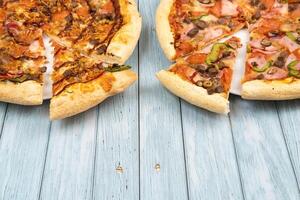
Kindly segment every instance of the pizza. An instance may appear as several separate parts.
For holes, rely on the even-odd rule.
[[[52,0],[48,1],[34,0],[20,0],[14,1],[2,0],[0,4],[0,33],[0,100],[13,103],[27,105],[37,105],[42,103],[43,84],[44,80],[43,75],[47,70],[45,66],[47,62],[43,37],[49,37],[52,43],[54,60],[52,77],[53,85],[53,97],[50,104],[50,119],[59,119],[71,116],[84,111],[98,104],[108,97],[123,91],[135,81],[138,76],[124,64],[132,53],[140,35],[141,27],[141,19],[134,0]]]
[[[218,42],[205,48],[202,50],[194,52],[185,57],[179,59],[167,70],[163,70],[157,73],[157,77],[165,87],[178,96],[195,105],[217,113],[229,113],[229,102],[228,100],[234,65],[237,54],[237,49],[241,47],[240,41],[237,37],[233,37],[223,42]]]
[[[250,34],[250,40],[247,46],[247,56],[245,66],[245,73],[242,83],[242,97],[246,99],[271,100],[279,100],[300,98],[300,3],[296,0],[188,0],[162,0],[157,10],[156,21],[158,39],[164,52],[169,59],[176,62],[167,70],[163,70],[157,73],[157,77],[165,87],[178,96],[199,107],[218,113],[229,113],[228,100],[233,68],[237,50],[240,46],[238,38],[234,37],[222,43],[220,39],[233,34],[246,26]],[[229,48],[232,53],[230,57],[223,57]],[[236,44],[234,49],[230,48],[232,40]],[[211,55],[215,56],[212,63],[210,61]],[[219,50],[219,46],[223,46],[224,50]],[[218,63],[221,62],[221,68]]]
[[[282,100],[300,98],[300,29],[299,14],[300,8],[292,11],[290,6],[290,15],[281,17],[275,15],[272,17],[263,17],[259,21],[255,28],[250,31],[250,41],[247,50],[247,57],[245,74],[242,89],[242,97],[248,99],[273,100]]]
[[[123,91],[133,83],[137,78],[136,74],[130,70],[130,66],[122,65],[116,63],[112,64],[104,61],[92,59],[85,55],[80,54],[80,52],[76,52],[75,50],[71,51],[66,47],[60,45],[60,44],[53,42],[54,50],[55,54],[53,67],[54,71],[52,74],[53,85],[52,90],[53,95],[50,106],[50,119],[59,119],[71,116],[95,106],[108,97]]]
[[[245,20],[243,10],[237,3],[237,0],[190,0],[162,0],[157,10],[156,19],[156,28],[159,41],[165,53],[169,60],[173,61],[194,51],[199,50],[206,46],[215,42],[220,39],[237,32],[245,26]]]
[[[1,31],[0,40],[0,100],[14,103],[18,103],[26,105],[42,104],[42,92],[43,74],[46,70],[44,66],[45,60],[45,50],[42,38],[42,31],[37,27],[34,24],[39,21],[39,17],[28,19],[29,16],[24,14],[22,9],[38,6],[32,2],[27,3],[23,2],[18,3],[14,2],[1,1],[0,18],[0,33]]]

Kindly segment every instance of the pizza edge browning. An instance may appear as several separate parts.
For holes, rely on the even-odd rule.
[[[252,100],[288,100],[300,98],[300,80],[296,80],[290,83],[284,83],[284,81],[277,80],[277,81],[252,80],[244,83],[242,86],[242,98]]]
[[[202,108],[204,108],[210,111],[222,114],[226,114],[229,113],[229,102],[227,98],[228,94],[224,93],[217,93],[210,95],[208,94],[206,89],[196,86],[196,85],[184,80],[179,76],[172,72],[164,70],[162,70],[156,74],[157,77],[164,86],[170,91],[176,95],[187,101],[192,104]]]
[[[126,89],[136,81],[137,77],[136,73],[131,70],[126,70],[122,71],[113,73],[107,72],[107,78],[105,74],[93,80],[86,83],[76,83],[71,85],[58,95],[51,99],[50,108],[50,120],[56,120],[66,118],[80,113],[85,111],[95,106],[103,101],[107,98],[114,95],[122,92]],[[105,89],[102,85],[103,83],[109,85],[109,89]]]
[[[1,81],[0,84],[0,101],[23,105],[41,105],[43,101],[43,86],[41,83],[34,81],[26,81],[22,83],[15,83],[8,81]]]
[[[110,62],[110,55],[112,55],[112,61],[116,61],[119,64],[124,64],[132,54],[138,41],[141,32],[142,24],[142,19],[138,11],[137,6],[135,0],[119,0],[121,12],[123,19],[123,25],[116,32],[109,44],[106,53],[109,57],[103,58]]]

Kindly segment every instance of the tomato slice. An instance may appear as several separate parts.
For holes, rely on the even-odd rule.
[[[232,79],[232,69],[228,68],[225,68],[221,71],[223,71],[223,75],[221,79],[223,84],[224,89],[226,92],[229,91]]]
[[[210,10],[211,13],[216,16],[219,17],[221,16],[221,8],[222,6],[221,1],[216,1],[215,4]]]
[[[205,62],[207,55],[202,53],[198,53],[194,54],[190,56],[187,57],[186,61],[191,64],[203,64]]]
[[[298,59],[300,60],[300,48],[298,49],[296,49],[293,53],[297,58]]]

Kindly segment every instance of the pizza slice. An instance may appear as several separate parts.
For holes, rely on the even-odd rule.
[[[237,4],[237,0],[229,1],[231,0],[192,0],[188,1],[176,0],[162,0],[157,10],[156,19],[156,27],[158,38],[162,48],[168,59],[173,61],[190,53],[201,49],[215,42],[220,39],[232,34],[243,28],[245,24],[245,20],[242,8]]]
[[[237,49],[241,47],[240,41],[237,37],[232,37],[226,41],[213,44],[213,45],[206,48],[201,51],[195,52],[179,60],[167,70],[163,70],[157,73],[157,77],[165,87],[178,96],[192,104],[217,113],[221,113],[225,114],[229,112],[229,102],[228,100],[232,77],[233,69],[237,53]]]
[[[48,2],[48,7],[52,17],[52,22],[43,27],[46,33],[57,42],[63,45],[81,52],[81,53],[92,57],[97,60],[102,60],[104,59],[111,62],[122,64],[127,60],[132,53],[137,43],[141,30],[141,18],[138,12],[136,4],[134,0],[104,0],[100,1],[96,0],[87,1],[83,0],[76,0],[72,1],[66,1]]]
[[[300,98],[300,23],[295,21],[297,19],[290,17],[277,17],[273,18],[263,18],[259,21],[260,26],[252,30],[250,36],[250,41],[248,47],[245,75],[242,87],[242,97],[246,99],[271,100],[282,100]]]
[[[47,70],[44,66],[45,60],[45,51],[42,39],[42,33],[36,26],[33,19],[29,20],[27,17],[26,13],[30,13],[30,8],[31,4],[26,4],[26,6],[21,3],[13,2],[6,2],[7,9],[0,9],[0,89],[0,101],[26,105],[37,105],[42,103],[43,83],[43,73]],[[37,17],[34,21],[38,21]]]
[[[101,61],[96,61],[77,52],[73,52],[69,49],[58,44],[54,44],[55,54],[54,72],[52,76],[53,84],[53,96],[50,105],[50,117],[52,120],[66,118],[82,112],[100,103],[110,96],[114,95],[123,91],[136,81],[137,76],[134,72],[130,70],[130,67],[125,65],[111,64]]]

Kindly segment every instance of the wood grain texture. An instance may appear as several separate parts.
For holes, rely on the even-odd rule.
[[[138,119],[138,82],[137,82],[123,93],[109,99],[101,105],[99,107],[98,129],[96,155],[96,159],[94,179],[94,199],[128,199],[132,200],[139,199],[139,142]],[[138,54],[137,49],[127,64],[132,65],[134,71],[138,72]]]
[[[231,100],[232,111],[230,115],[232,126],[238,161],[240,168],[242,183],[245,193],[245,199],[257,199],[255,200],[276,199],[293,200],[300,199],[292,166],[284,140],[280,124],[275,105],[273,102],[262,102],[241,100],[240,97],[233,97]]]
[[[40,195],[41,199],[78,199],[83,200],[92,198],[93,177],[94,169],[94,161],[97,126],[97,107],[86,112],[71,118],[59,121],[52,122],[49,142],[41,191]]]
[[[7,108],[7,104],[5,103],[0,103],[0,140],[1,138],[2,130],[4,123],[4,119],[6,114]]]
[[[299,182],[300,184],[300,129],[300,102],[299,100],[295,100],[293,101],[286,101],[277,103],[279,115],[285,139],[290,155],[294,169],[297,179],[298,187],[300,190]]]
[[[226,116],[215,114],[198,108],[182,100],[182,113],[183,129],[185,145],[187,171],[189,187],[190,199],[212,199],[216,200],[231,199],[243,199],[240,181],[233,142],[229,118]]]
[[[171,64],[166,61],[166,60],[156,38],[155,29],[155,13],[159,0],[140,1],[140,10],[143,15],[143,22],[144,26],[140,41],[139,61],[140,61],[140,137],[140,196],[144,199],[178,199],[182,200],[187,199],[187,190],[184,157],[181,122],[180,111],[180,106],[178,98],[167,92],[155,77],[155,73]]]
[[[43,172],[45,156],[47,147],[49,127],[50,123],[48,119],[47,103],[42,106],[28,107],[20,106],[9,104],[6,116],[1,139],[0,144],[0,199],[7,200],[11,199],[14,200],[38,199],[41,181]]]

